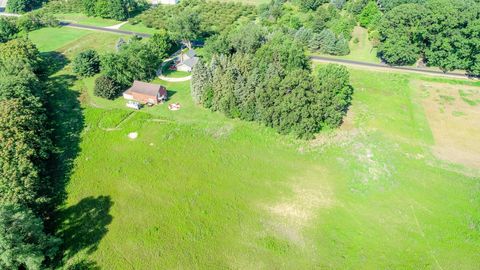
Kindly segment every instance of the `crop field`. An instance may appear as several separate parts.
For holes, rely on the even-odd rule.
[[[360,267],[364,269],[474,269],[480,260],[480,172],[477,165],[480,149],[472,147],[478,136],[478,128],[470,126],[479,121],[480,101],[479,88],[466,81],[432,79],[417,75],[376,72],[351,69],[351,81],[355,91],[352,105],[344,124],[337,130],[323,132],[313,141],[301,141],[281,135],[258,124],[229,119],[193,104],[189,91],[189,82],[169,83],[155,80],[168,88],[171,102],[180,102],[181,111],[168,111],[166,104],[135,111],[127,109],[122,99],[110,101],[92,96],[94,78],[82,79],[74,77],[67,60],[64,67],[51,77],[51,106],[58,123],[54,132],[66,163],[72,163],[66,170],[68,199],[60,212],[62,225],[57,234],[63,238],[67,257],[66,265],[86,266],[107,269],[352,269]],[[30,36],[43,52],[55,51],[70,59],[85,47],[105,51],[111,50],[119,36],[102,33],[103,41],[98,43],[99,33],[78,31],[67,39],[55,40],[53,31],[66,31],[61,29],[39,30],[52,35],[50,40],[35,32]],[[470,160],[456,159],[457,153],[438,150],[445,144],[470,154]],[[135,140],[127,137],[132,132],[139,134]],[[458,134],[450,129],[462,130]]]

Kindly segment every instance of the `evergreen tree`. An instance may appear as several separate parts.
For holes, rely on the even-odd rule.
[[[204,95],[205,90],[210,87],[210,83],[209,81],[210,77],[209,70],[202,60],[199,60],[195,66],[194,66],[192,74],[191,87],[191,94],[194,101],[198,104],[202,103],[202,98]]]
[[[100,59],[98,54],[95,50],[89,49],[79,53],[75,58],[73,62],[73,71],[77,74],[84,77],[88,77],[92,76],[96,74],[100,71]]]

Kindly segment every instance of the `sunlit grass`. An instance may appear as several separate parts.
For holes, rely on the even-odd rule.
[[[153,80],[168,87],[170,98],[166,104],[135,111],[126,108],[123,98],[110,101],[92,96],[94,78],[78,80],[68,88],[79,94],[84,122],[74,166],[67,190],[69,195],[65,208],[70,209],[85,205],[85,198],[99,198],[111,202],[97,218],[88,219],[89,211],[74,225],[93,236],[94,243],[78,241],[71,262],[86,257],[105,269],[211,269],[224,268],[247,269],[354,269],[422,269],[427,268],[474,269],[480,260],[480,235],[478,231],[480,187],[477,179],[459,166],[439,161],[430,152],[434,141],[416,90],[410,86],[411,80],[423,79],[418,75],[372,72],[351,69],[351,81],[355,91],[351,108],[342,129],[321,133],[315,141],[307,142],[276,134],[273,130],[254,123],[228,119],[219,113],[212,112],[192,102],[189,82],[171,83]],[[73,52],[89,47],[97,47],[95,38],[81,37],[72,42],[51,40],[63,52]],[[182,107],[179,111],[169,111],[166,105],[171,102],[180,103]],[[77,237],[66,222],[63,226],[73,239]],[[111,36],[103,51],[110,50],[115,38]],[[44,39],[35,39],[44,50],[48,48]],[[68,66],[56,75],[70,75]],[[127,137],[130,132],[138,132],[137,140]]]

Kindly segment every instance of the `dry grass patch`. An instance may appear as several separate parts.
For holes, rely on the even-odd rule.
[[[478,140],[478,134],[480,134],[480,88],[469,86],[417,81],[413,81],[412,86],[419,90],[422,97],[422,103],[432,132],[435,140],[435,144],[432,149],[434,154],[440,159],[455,163],[463,164],[468,167],[480,168],[480,144]]]
[[[266,206],[267,211],[270,212],[274,219],[269,222],[273,231],[282,237],[292,242],[302,246],[306,243],[302,231],[316,218],[319,210],[331,207],[335,203],[334,194],[330,186],[322,180],[326,177],[327,173],[325,170],[315,169],[303,175],[293,178],[291,189],[293,194],[286,195],[280,201]],[[315,178],[317,181],[310,181]],[[306,179],[311,180],[306,182]]]

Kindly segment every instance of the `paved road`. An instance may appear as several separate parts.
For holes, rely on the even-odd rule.
[[[326,63],[331,63],[344,64],[342,65],[361,67],[367,69],[371,69],[391,71],[397,71],[430,75],[446,77],[459,78],[465,79],[470,77],[463,73],[457,73],[449,72],[445,73],[441,71],[421,68],[410,67],[396,66],[392,66],[385,64],[380,64],[364,62],[342,59],[326,57],[316,56],[310,56],[312,61]]]
[[[109,28],[93,26],[79,24],[68,22],[60,22],[61,27],[62,26],[76,28],[91,30],[97,31],[101,31],[114,33],[126,35],[136,35],[142,37],[151,37],[151,35],[150,34],[140,33],[135,32]]]

